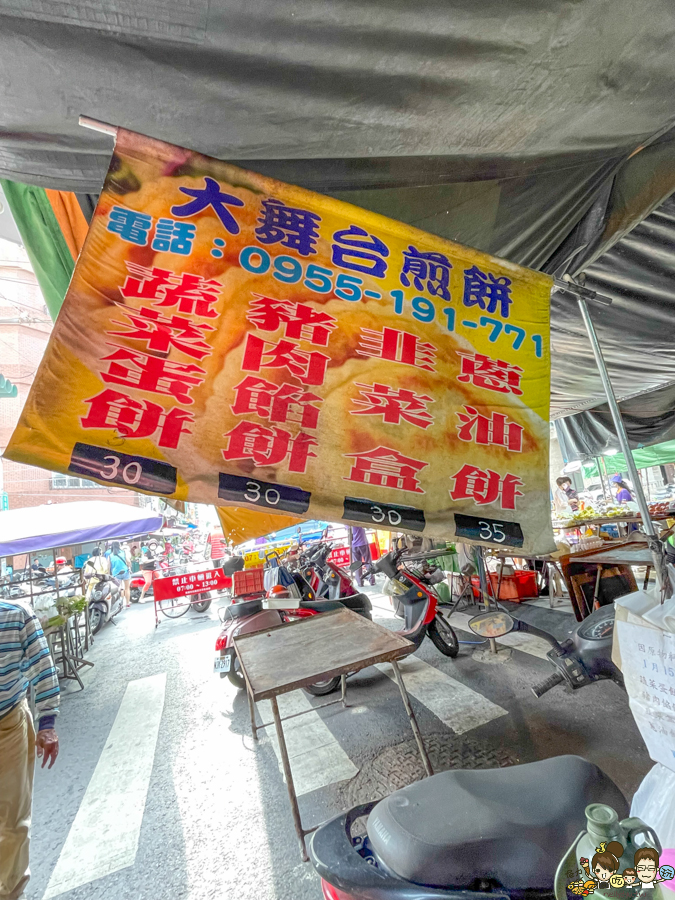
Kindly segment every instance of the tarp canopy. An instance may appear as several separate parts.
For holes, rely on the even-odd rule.
[[[109,540],[154,532],[162,527],[163,518],[148,509],[142,509],[119,503],[103,501],[77,501],[68,503],[50,504],[0,512],[0,557],[33,552],[87,542]]]
[[[442,2],[438,0],[335,0],[307,4],[292,0],[163,0],[162,4],[125,0],[13,0],[0,11],[0,78],[4,87],[0,121],[0,177],[82,195],[99,191],[111,152],[109,137],[77,127],[79,113],[143,132],[348,201],[521,264],[556,273],[589,271],[589,284],[615,297],[613,309],[594,311],[619,399],[674,381],[664,322],[673,320],[668,282],[675,267],[671,206],[661,206],[675,188],[673,5],[667,0],[583,0],[497,0]],[[553,297],[553,416],[595,407],[604,400],[590,349],[574,302]],[[636,246],[633,228],[659,207]],[[657,417],[673,409],[661,404]]]
[[[675,463],[675,439],[654,446],[632,451],[633,458],[638,469],[646,468]],[[623,454],[617,453],[610,456],[604,456],[602,464],[609,475],[627,472],[626,460]],[[600,473],[595,462],[589,462],[583,466],[584,475],[588,478],[599,477]]]

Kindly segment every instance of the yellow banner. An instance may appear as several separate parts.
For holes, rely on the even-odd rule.
[[[536,551],[552,549],[548,488],[549,330],[549,278],[353,206],[243,170],[193,152],[120,130],[106,181],[57,324],[6,456],[10,459],[166,497],[303,518],[316,518]]]

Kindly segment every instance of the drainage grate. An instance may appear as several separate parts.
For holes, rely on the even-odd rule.
[[[364,764],[356,776],[341,789],[341,802],[344,809],[374,800],[381,799],[394,791],[423,778],[425,774],[415,739],[411,739],[387,749],[370,761]],[[424,741],[435,774],[450,769],[472,769],[495,768],[516,764],[518,760],[513,757],[504,749],[492,747],[472,739],[446,733],[425,734]]]

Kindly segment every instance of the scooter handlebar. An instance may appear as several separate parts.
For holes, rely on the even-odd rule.
[[[563,675],[559,672],[553,672],[548,678],[531,688],[532,692],[536,698],[540,698],[545,693],[565,680]]]

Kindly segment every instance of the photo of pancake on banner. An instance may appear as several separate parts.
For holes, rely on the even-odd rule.
[[[537,555],[553,550],[548,483],[550,371],[549,304],[552,281],[548,276],[448,241],[369,211],[119,128],[110,167],[58,320],[6,456],[16,461],[168,498],[263,513],[272,530],[309,518],[514,549]]]

